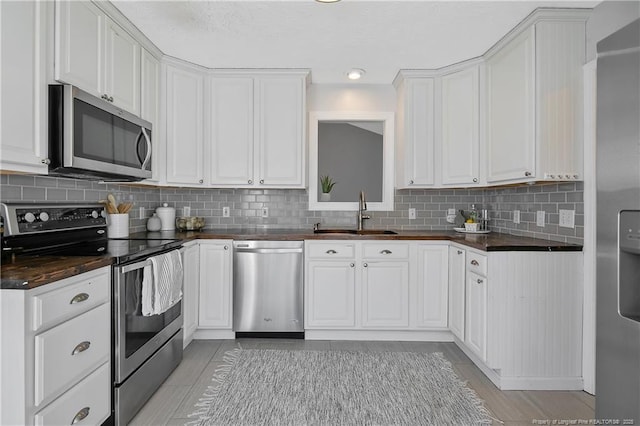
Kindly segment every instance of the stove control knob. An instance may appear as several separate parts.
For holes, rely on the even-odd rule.
[[[106,210],[102,209],[104,210],[101,210],[100,215],[101,217],[106,218],[107,215]]]
[[[41,212],[39,215],[39,219],[43,222],[47,222],[49,219],[50,218],[48,213],[46,212]]]
[[[34,222],[36,218],[34,214],[30,212],[29,212],[24,215],[24,219],[29,223],[33,223]]]
[[[99,213],[95,210],[94,209],[91,213],[91,217],[95,219],[99,217]]]

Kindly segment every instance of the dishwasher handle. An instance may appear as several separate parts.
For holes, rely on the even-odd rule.
[[[284,253],[302,253],[304,249],[300,248],[248,248],[236,247],[235,250],[238,253],[259,253],[263,254]]]

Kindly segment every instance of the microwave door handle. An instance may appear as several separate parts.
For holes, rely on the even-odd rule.
[[[144,170],[151,157],[152,147],[150,139],[144,127],[141,127],[141,134],[144,136],[147,147],[147,151],[146,156],[144,160],[142,163],[141,169]]]

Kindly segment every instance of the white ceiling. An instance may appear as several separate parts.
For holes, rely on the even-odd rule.
[[[312,82],[322,84],[347,83],[346,71],[353,67],[366,69],[367,74],[358,84],[390,84],[399,69],[435,69],[481,55],[537,7],[594,7],[600,1],[431,1],[343,0],[337,3],[325,4],[310,0],[277,1],[215,1],[156,1],[114,0],[114,5],[166,54],[210,68],[307,68],[312,70]]]

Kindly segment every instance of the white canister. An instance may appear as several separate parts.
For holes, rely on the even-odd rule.
[[[107,214],[107,230],[108,238],[123,238],[129,236],[129,213],[123,213],[121,214]]]
[[[167,203],[163,203],[163,206],[156,208],[156,215],[160,218],[161,222],[161,231],[170,231],[175,230],[175,214],[176,216],[175,208],[169,207]]]

